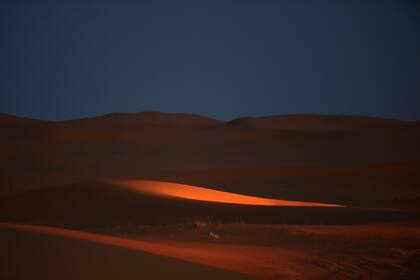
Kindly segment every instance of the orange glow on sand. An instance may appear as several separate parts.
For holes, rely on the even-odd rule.
[[[262,272],[247,264],[255,264],[255,254],[266,257],[268,252],[269,256],[274,255],[270,249],[255,247],[257,246],[226,245],[210,243],[192,243],[186,242],[178,243],[135,240],[83,231],[43,226],[24,224],[0,223],[0,229],[3,228],[27,232],[44,234],[53,236],[57,236],[71,239],[80,240],[106,245],[163,256],[188,262],[194,264],[199,264],[220,269],[225,269],[259,277],[262,273],[265,277],[267,272]],[[287,255],[287,260],[282,260],[282,263],[286,263],[293,255]],[[141,264],[142,258],[139,258],[139,269],[141,269]],[[285,255],[289,251],[285,250]]]
[[[274,199],[239,194],[221,191],[200,187],[190,185],[164,182],[140,180],[118,180],[112,182],[121,187],[138,192],[152,195],[176,198],[210,202],[236,204],[247,205],[270,206],[323,207],[346,207],[342,205],[295,201]]]

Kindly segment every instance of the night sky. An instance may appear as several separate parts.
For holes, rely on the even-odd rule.
[[[0,1],[0,111],[17,115],[50,120],[60,120],[119,112],[155,111],[198,113],[225,121],[239,116],[312,113],[329,114],[359,114],[420,121],[420,3],[415,0],[375,1],[371,0],[291,1],[238,0],[146,1],[26,1]]]

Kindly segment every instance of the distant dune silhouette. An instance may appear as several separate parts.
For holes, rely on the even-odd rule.
[[[74,183],[118,179],[145,179],[183,183],[266,197],[278,197],[288,200],[319,201],[366,206],[381,206],[382,202],[410,200],[420,195],[420,144],[420,128],[418,123],[361,116],[294,115],[240,118],[224,122],[197,115],[153,112],[137,113],[114,113],[97,117],[55,122],[35,120],[0,114],[0,130],[4,136],[0,138],[0,171],[0,194]]]
[[[307,114],[309,115],[282,115],[262,117],[244,117],[235,119],[226,123],[229,126],[236,126],[254,128],[259,128],[271,130],[289,130],[328,131],[356,130],[363,129],[374,129],[404,125],[410,123],[402,121],[364,116],[337,116],[313,115]]]
[[[16,192],[72,183],[118,179],[149,179],[198,185],[228,191],[267,197],[280,197],[288,200],[325,201],[338,204],[377,205],[385,202],[410,200],[419,196],[420,164],[420,128],[416,122],[411,122],[359,116],[294,115],[240,118],[224,122],[197,115],[151,112],[137,113],[115,113],[97,117],[55,122],[35,120],[0,114],[0,130],[4,136],[0,138],[0,184],[0,193]]]

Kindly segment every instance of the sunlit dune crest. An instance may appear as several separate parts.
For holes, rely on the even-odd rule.
[[[215,190],[206,188],[183,184],[156,181],[136,180],[117,180],[112,182],[120,187],[129,189],[137,192],[160,196],[210,202],[248,205],[271,206],[284,206],[307,207],[346,207],[342,205],[296,201],[273,199],[239,194]]]

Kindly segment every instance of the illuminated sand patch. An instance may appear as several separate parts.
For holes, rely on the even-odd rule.
[[[190,185],[164,182],[139,180],[119,180],[111,182],[120,187],[141,193],[159,196],[200,201],[222,203],[246,205],[271,206],[283,206],[306,207],[346,207],[342,205],[296,201],[273,199],[239,194],[221,191],[200,187]]]
[[[142,265],[148,265],[149,275],[147,274],[140,278],[137,275],[136,279],[169,279],[174,275],[178,276],[182,279],[254,279],[242,274],[242,271],[234,268],[219,266],[207,261],[192,259],[191,249],[154,242],[135,240],[77,230],[26,224],[0,223],[0,229],[8,229],[25,232],[41,234],[47,236],[63,237],[72,240],[79,240],[131,250],[150,254],[137,256],[134,269],[142,274],[146,269]],[[56,277],[52,278],[51,275],[63,273],[55,268],[50,272],[48,266],[45,269],[45,261],[41,260],[35,260],[31,261],[31,265],[38,262],[43,270],[35,269],[35,273],[38,277],[31,275],[31,277],[13,277],[5,279],[97,279],[103,270],[97,267],[94,273],[95,278],[90,278],[85,275],[93,275],[89,264],[91,262],[95,264],[95,260],[98,258],[97,251],[91,250],[88,254],[80,257],[90,259],[78,268],[82,270],[75,271],[75,275],[81,274],[82,278],[74,277],[73,272],[69,275],[61,275],[64,277]],[[56,243],[60,246],[60,254],[58,258],[66,256],[68,250],[69,256],[66,261],[73,263],[72,257],[78,252],[86,252],[83,248],[83,244],[77,244],[76,248],[67,246],[75,243],[58,243],[53,238],[50,243],[53,247]],[[114,274],[121,269],[121,264],[116,259],[116,263],[108,262],[114,257],[118,258],[120,255],[110,253],[106,259],[108,267],[104,268]],[[12,266],[6,267],[0,271],[0,276],[7,275],[10,270],[14,276],[15,270],[20,268],[25,269],[26,267],[15,261]],[[25,250],[32,251],[38,243],[33,243],[27,248],[19,244],[13,252],[13,255],[18,254],[25,254]],[[171,269],[173,274],[162,278],[162,274],[169,273],[167,272],[155,273],[154,268],[160,268],[165,269],[165,267]],[[45,244],[45,239],[36,238],[36,242],[42,241],[39,244],[41,249]],[[167,257],[167,259],[151,259],[151,255]],[[6,257],[0,250],[0,259]],[[39,273],[45,275],[45,278],[40,278]],[[106,278],[107,279],[119,279],[118,277]],[[188,278],[181,278],[184,274]],[[69,265],[64,265],[65,270]],[[28,267],[30,271],[34,267]],[[149,273],[153,272],[153,278]],[[205,276],[200,274],[205,272]],[[60,265],[58,269],[63,268]],[[155,277],[157,275],[161,277]]]

